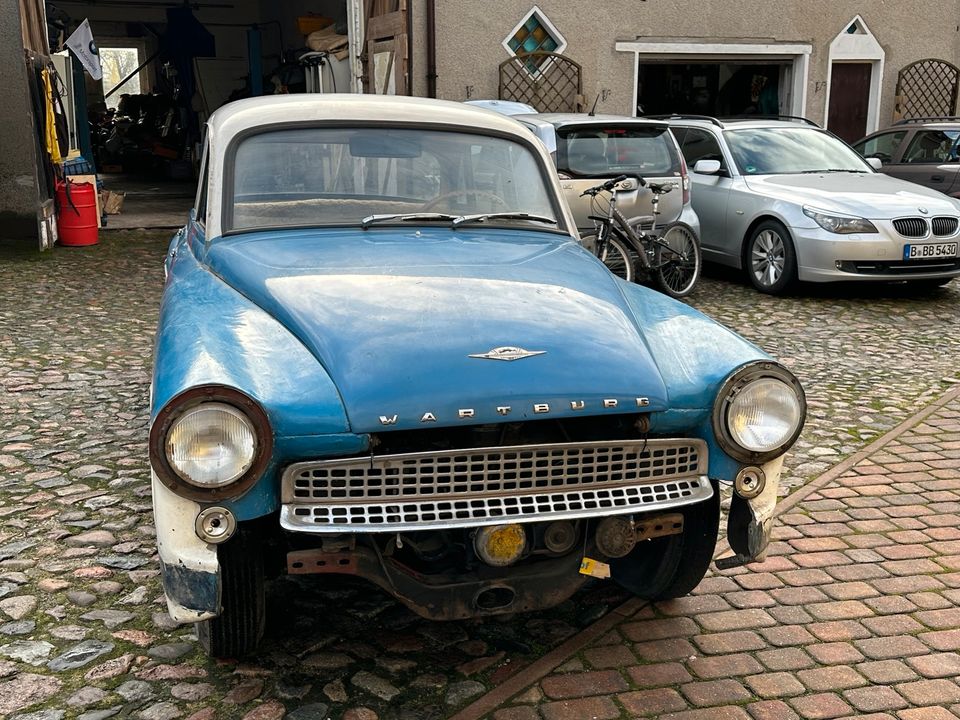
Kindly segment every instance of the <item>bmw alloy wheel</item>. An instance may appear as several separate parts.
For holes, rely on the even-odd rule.
[[[784,270],[786,259],[786,253],[783,239],[775,230],[767,228],[758,234],[753,244],[751,252],[751,270],[758,284],[768,287],[775,285],[780,279]]]

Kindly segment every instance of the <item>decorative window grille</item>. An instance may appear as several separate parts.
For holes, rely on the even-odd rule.
[[[562,53],[567,45],[566,40],[538,6],[534,6],[527,14],[513,29],[503,41],[504,48],[513,56],[531,53]],[[527,71],[532,75],[538,75],[550,60],[550,56],[537,54],[525,58],[524,63]]]

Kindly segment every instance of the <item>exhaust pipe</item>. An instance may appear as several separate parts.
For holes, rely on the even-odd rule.
[[[503,586],[493,586],[481,590],[475,597],[473,603],[475,608],[482,611],[490,611],[501,610],[510,607],[513,603],[517,594],[512,588]]]

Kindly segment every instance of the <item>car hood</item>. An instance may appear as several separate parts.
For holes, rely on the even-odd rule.
[[[213,272],[286,326],[324,366],[337,387],[354,432],[519,420],[666,408],[666,391],[660,373],[615,278],[592,256],[567,237],[554,233],[473,228],[467,230],[374,228],[364,232],[332,230],[261,232],[217,240],[210,245],[206,260]],[[509,361],[474,357],[502,347],[519,347],[537,355]]]
[[[824,210],[871,219],[891,219],[908,215],[916,215],[923,206],[931,216],[941,214],[955,215],[960,214],[956,203],[940,192],[879,173],[812,173],[796,175],[770,175],[745,177],[745,182],[752,191],[771,197]]]

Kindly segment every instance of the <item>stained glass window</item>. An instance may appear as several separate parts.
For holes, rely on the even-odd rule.
[[[538,7],[534,7],[503,42],[504,47],[514,54],[541,52],[562,52],[566,46],[566,42],[562,35],[557,31]],[[538,73],[542,64],[546,62],[546,58],[530,58],[525,61],[528,70],[533,74]]]

